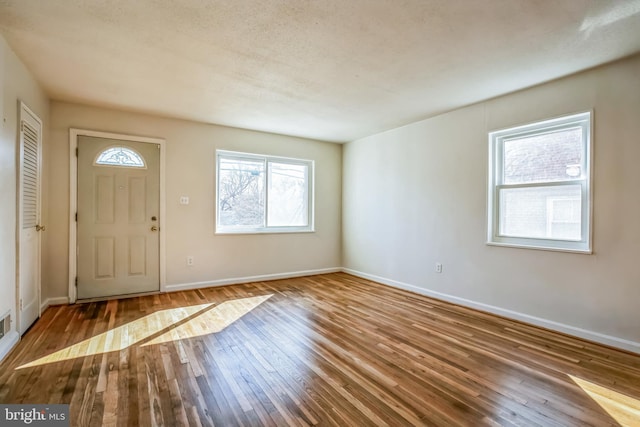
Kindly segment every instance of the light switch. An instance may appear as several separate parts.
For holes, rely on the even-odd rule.
[[[180,199],[180,204],[183,205],[188,205],[189,203],[189,197],[187,196],[181,196]]]

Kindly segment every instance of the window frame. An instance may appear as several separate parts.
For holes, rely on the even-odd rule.
[[[578,113],[539,121],[489,132],[488,137],[489,148],[487,222],[487,244],[489,245],[592,254],[592,193],[593,169],[592,164],[593,136],[593,111],[585,111]],[[559,187],[569,185],[581,185],[581,240],[505,236],[500,234],[500,215],[501,211],[500,190],[507,189],[553,187]],[[504,184],[504,141],[582,127],[582,137],[583,153],[581,167],[582,173],[579,178],[546,182],[542,181],[528,183]]]
[[[315,205],[315,162],[312,160],[239,152],[224,150],[216,150],[215,205],[216,205],[215,234],[258,234],[281,233],[304,233],[315,232],[315,223],[314,219]],[[220,193],[219,189],[220,185],[220,161],[223,159],[231,159],[257,161],[262,161],[264,166],[264,172],[265,176],[264,181],[264,225],[261,227],[231,227],[220,225],[220,201],[219,197]],[[307,206],[307,212],[308,224],[304,226],[268,226],[269,199],[269,163],[276,163],[307,166],[307,186],[306,190],[307,198],[306,202]]]

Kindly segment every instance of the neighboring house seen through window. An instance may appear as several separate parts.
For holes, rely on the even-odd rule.
[[[586,252],[591,252],[590,223],[591,200],[590,187],[590,149],[591,113],[583,113],[493,132],[489,134],[490,151],[489,180],[488,244]]]
[[[313,231],[313,161],[222,151],[217,151],[217,209],[216,232],[221,233],[245,233]]]

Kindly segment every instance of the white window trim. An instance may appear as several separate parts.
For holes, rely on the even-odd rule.
[[[273,156],[223,150],[216,150],[216,192],[215,199],[216,207],[215,234],[225,235],[226,234],[261,234],[284,233],[310,233],[315,232],[314,210],[315,190],[315,162],[310,160]],[[220,211],[219,200],[220,164],[221,157],[264,161],[265,185],[265,227],[243,227],[233,228],[219,225]],[[307,196],[308,225],[304,226],[266,226],[269,199],[268,194],[269,190],[268,181],[268,162],[274,162],[300,165],[304,165],[308,167],[307,187]]]
[[[488,140],[489,144],[488,194],[487,213],[487,244],[489,245],[592,254],[592,244],[592,216],[593,204],[591,187],[593,178],[593,161],[592,157],[593,147],[593,110],[570,115],[490,132]],[[559,186],[562,185],[580,185],[583,199],[581,216],[582,240],[578,241],[569,240],[503,236],[499,234],[499,214],[500,206],[499,193],[501,188],[520,188],[550,186]],[[502,184],[503,165],[502,154],[503,146],[502,141],[516,137],[520,138],[532,134],[539,134],[545,131],[555,131],[559,129],[564,129],[581,126],[585,140],[582,164],[583,180],[576,180],[556,181],[549,183]]]

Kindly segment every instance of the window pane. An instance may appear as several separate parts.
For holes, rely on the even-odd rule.
[[[110,147],[99,154],[95,162],[96,165],[118,166],[144,168],[145,166],[144,162],[141,156],[131,149],[124,147]]]
[[[581,168],[584,149],[582,139],[582,128],[572,128],[550,133],[515,139],[505,139],[503,144],[504,154],[504,184],[512,184],[538,182],[550,182],[575,179],[581,179],[583,174]]]
[[[264,227],[264,162],[248,159],[220,158],[219,163],[219,225],[227,227]]]
[[[500,189],[500,209],[499,228],[501,236],[570,240],[581,240],[581,185],[566,185],[562,186],[507,189]]]
[[[268,217],[268,226],[308,226],[307,184],[308,170],[307,165],[281,163],[269,162],[269,184]]]

